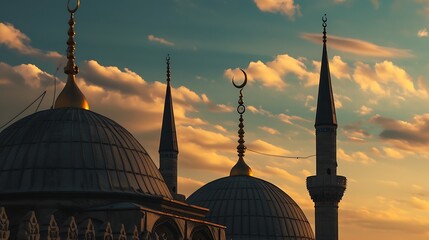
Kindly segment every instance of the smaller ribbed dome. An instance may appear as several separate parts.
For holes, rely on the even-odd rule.
[[[227,226],[226,233],[227,239],[242,240],[310,240],[314,239],[311,227],[303,212],[294,200],[279,188],[272,184],[261,179],[249,176],[229,176],[211,182],[205,185],[195,192],[187,199],[187,203],[204,207],[211,210],[205,218],[209,221]]]

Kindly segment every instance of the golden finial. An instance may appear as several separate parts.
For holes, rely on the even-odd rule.
[[[81,108],[89,110],[89,106],[88,102],[85,97],[76,84],[75,80],[75,76],[79,71],[79,70],[75,63],[75,56],[74,52],[76,43],[74,39],[75,32],[74,29],[75,22],[74,18],[74,14],[80,6],[80,0],[77,0],[76,6],[74,8],[70,8],[70,0],[68,0],[67,8],[70,14],[70,18],[68,22],[69,26],[68,35],[69,37],[67,41],[68,48],[67,49],[67,58],[68,60],[66,66],[64,67],[64,71],[68,76],[66,84],[64,88],[58,97],[55,103],[55,108],[65,108],[70,107],[77,108]]]
[[[240,115],[239,122],[240,120],[238,134],[239,138],[238,142],[237,151],[239,159],[230,172],[230,176],[238,176],[242,175],[247,176],[253,176],[253,173],[250,167],[246,164],[244,160],[245,152],[246,148],[244,144],[244,132],[245,134],[243,120],[244,122],[243,116],[245,109],[242,92],[244,87],[247,83],[247,76],[246,72],[242,69],[240,69],[243,73],[245,78],[244,81],[241,85],[236,85],[233,79],[232,78],[232,83],[235,87],[240,89],[240,95],[239,97],[237,111]]]

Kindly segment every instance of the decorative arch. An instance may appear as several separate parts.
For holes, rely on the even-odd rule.
[[[213,234],[207,226],[199,226],[195,228],[194,228],[191,235],[190,240],[214,240]]]
[[[156,233],[159,238],[159,240],[179,240],[183,239],[183,235],[180,230],[177,224],[173,219],[166,217],[161,217],[154,225],[152,233]]]

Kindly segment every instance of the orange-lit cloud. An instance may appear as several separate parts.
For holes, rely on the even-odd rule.
[[[151,34],[152,35],[148,35],[148,40],[154,42],[169,46],[173,46],[176,44],[172,42],[160,37],[157,37]]]
[[[259,126],[261,127],[257,127],[262,130],[263,130],[263,131],[268,133],[272,135],[276,135],[279,134],[279,131],[273,128],[265,126]]]
[[[389,96],[392,94],[406,95],[415,93],[416,89],[414,85],[413,80],[409,74],[402,68],[389,61],[384,61],[375,64],[374,68],[372,68],[367,64],[361,62],[357,62],[353,75],[353,79],[360,87],[364,91],[371,92],[379,96]]]
[[[341,57],[339,56],[334,56],[329,62],[329,67],[331,75],[339,79],[351,79],[350,70],[350,69],[347,63],[343,61]],[[314,68],[318,70],[321,68],[321,61],[313,61]]]
[[[178,179],[178,192],[187,196],[191,195],[191,194],[204,185],[204,183],[200,181],[193,179],[179,176]]]
[[[417,36],[421,38],[428,37],[428,32],[427,28],[423,28],[421,29],[417,32]]]
[[[267,154],[276,155],[287,155],[292,153],[289,150],[279,147],[260,139],[257,139],[248,144],[248,148],[252,150]]]
[[[305,121],[303,122],[309,121],[301,117],[297,116],[293,116],[282,113],[278,115],[278,118],[283,122],[291,125],[295,125],[294,121]]]
[[[272,13],[278,12],[282,14],[286,15],[290,18],[293,19],[295,15],[300,15],[300,7],[299,5],[294,3],[294,0],[254,0],[254,1],[256,5],[261,11],[266,12],[274,12]]]
[[[343,52],[349,53],[361,56],[374,57],[400,58],[407,57],[412,57],[413,55],[410,50],[406,49],[400,49],[388,47],[384,47],[373,43],[358,39],[350,38],[346,38],[332,35],[328,35],[328,46]],[[322,38],[319,33],[315,34],[311,33],[305,33],[300,36],[305,39],[315,43],[322,44]]]
[[[308,70],[305,64],[302,59],[297,59],[292,57],[287,54],[283,54],[281,55],[277,55],[275,59],[272,61],[265,63],[261,61],[250,62],[248,66],[245,70],[248,76],[249,82],[258,81],[265,87],[273,88],[279,90],[286,89],[287,85],[284,79],[288,74],[292,74],[296,76],[301,80],[305,81],[305,86],[312,86],[318,83],[318,79],[319,77],[318,73]],[[235,76],[241,76],[242,74],[240,70],[238,68],[234,69],[228,69],[223,73],[229,80]]]
[[[370,114],[373,110],[373,109],[364,105],[362,105],[356,112],[360,114],[361,115],[366,115]]]
[[[341,160],[349,162],[358,162],[364,164],[370,164],[375,162],[375,160],[373,159],[364,152],[360,151],[354,152],[351,154],[347,154],[342,148],[338,148],[337,153],[337,157],[340,161]]]
[[[30,38],[12,25],[13,24],[0,22],[0,44],[4,45],[9,48],[17,51],[22,54],[32,56],[39,57],[56,60],[62,60],[65,58],[57,52],[43,52],[42,50],[35,48],[30,45]]]
[[[266,174],[272,174],[288,181],[295,183],[301,183],[306,180],[302,178],[292,174],[289,172],[283,169],[276,167],[266,166],[264,170]]]
[[[411,205],[416,208],[422,210],[429,210],[429,201],[424,199],[422,199],[418,197],[413,196],[410,202],[411,202]]]
[[[211,99],[210,101],[206,94],[202,94],[201,97],[202,97],[202,101],[206,104],[209,111],[212,112],[232,112],[234,109],[234,107],[223,104],[216,104],[211,101]]]

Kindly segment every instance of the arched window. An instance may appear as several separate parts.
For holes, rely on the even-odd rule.
[[[208,228],[204,226],[199,226],[201,227],[196,227],[193,231],[191,235],[191,240],[214,240],[213,236],[209,229]]]
[[[160,240],[178,240],[183,239],[183,235],[181,234],[180,230],[177,225],[172,219],[168,218],[160,218],[155,224],[152,232],[156,233],[158,235],[159,239]]]

